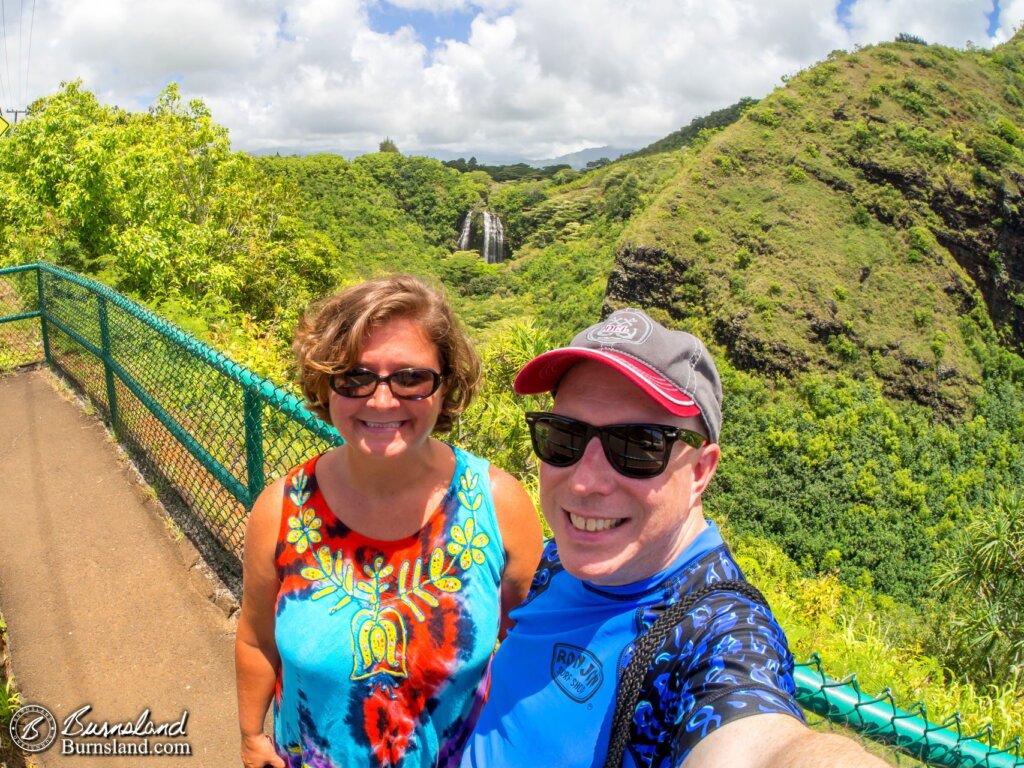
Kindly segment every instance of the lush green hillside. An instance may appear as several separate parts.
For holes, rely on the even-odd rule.
[[[937,46],[896,43],[840,54],[796,76],[689,157],[675,179],[619,239],[618,268],[609,289],[609,302],[656,306],[714,336],[739,367],[790,376],[805,371],[843,371],[879,380],[885,392],[957,414],[964,413],[982,378],[981,362],[973,351],[994,322],[1018,347],[1024,339],[1024,256],[1020,249],[1019,180],[1024,169],[1024,135],[1020,133],[1024,39],[1019,37],[993,51],[960,52]]]
[[[1024,57],[1016,40],[990,53],[901,43],[835,55],[759,103],[721,116],[721,126],[681,131],[643,153],[582,174],[564,169],[548,178],[500,183],[481,171],[460,172],[432,160],[386,152],[360,157],[253,158],[231,151],[228,138],[201,103],[183,104],[172,85],[148,113],[132,114],[102,106],[76,82],[33,106],[33,113],[0,142],[0,265],[46,259],[86,272],[142,300],[241,361],[282,382],[289,380],[288,345],[295,318],[310,301],[372,274],[399,269],[437,276],[481,344],[488,375],[482,396],[458,426],[455,438],[536,485],[535,465],[521,416],[528,404],[510,394],[510,380],[522,362],[596,320],[603,309],[629,302],[708,337],[720,358],[726,390],[723,460],[707,506],[742,538],[746,567],[771,591],[801,652],[822,649],[837,674],[876,663],[877,679],[941,708],[963,707],[976,724],[995,717],[1010,732],[1020,731],[1023,649],[1020,504],[1012,492],[1024,486],[1024,362],[1020,360],[1022,275],[1017,179],[1022,178]],[[459,220],[468,208],[496,210],[505,222],[512,258],[502,265],[484,265],[475,252],[455,252]]]

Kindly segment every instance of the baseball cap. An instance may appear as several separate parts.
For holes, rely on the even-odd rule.
[[[524,366],[513,383],[514,392],[523,395],[552,391],[571,366],[584,360],[592,360],[608,366],[626,377],[671,414],[678,416],[701,416],[711,442],[717,443],[720,436],[722,392],[721,380],[708,350],[700,339],[684,331],[670,330],[653,320],[642,310],[630,308],[616,311],[602,321],[577,334],[568,346],[542,353]]]

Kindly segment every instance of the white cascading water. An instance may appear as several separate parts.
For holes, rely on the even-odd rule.
[[[497,214],[485,211],[483,215],[484,232],[482,257],[487,264],[499,263],[504,260],[504,239],[503,226]]]
[[[463,222],[457,244],[457,250],[468,250],[470,246],[471,227],[472,217],[472,211],[468,211]]]

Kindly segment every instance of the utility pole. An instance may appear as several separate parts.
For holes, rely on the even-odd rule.
[[[11,109],[5,111],[9,114],[14,114],[14,123],[16,124],[19,114],[27,114],[28,109],[24,109],[18,110],[19,109],[9,110]]]

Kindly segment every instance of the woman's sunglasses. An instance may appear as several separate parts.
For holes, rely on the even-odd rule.
[[[415,401],[425,399],[435,393],[439,387],[443,377],[439,372],[426,368],[409,368],[397,370],[386,376],[381,376],[374,372],[364,368],[355,368],[344,372],[332,374],[329,379],[329,387],[340,396],[348,398],[368,398],[374,394],[379,384],[387,384],[393,396],[398,399]]]
[[[680,440],[697,449],[707,441],[704,436],[691,430],[655,424],[621,424],[598,427],[582,421],[546,412],[527,412],[525,417],[529,427],[534,451],[541,461],[553,466],[568,467],[579,461],[592,437],[598,437],[609,464],[622,475],[634,478],[650,478],[661,474],[666,468],[674,441]]]

